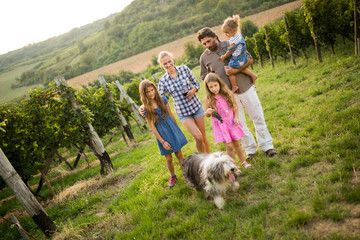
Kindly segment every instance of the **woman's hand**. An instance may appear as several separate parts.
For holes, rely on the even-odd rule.
[[[192,98],[195,94],[197,90],[198,89],[194,88],[189,91],[188,92],[186,96],[187,100],[188,99]]]
[[[163,147],[167,150],[172,150],[172,148],[170,144],[166,141],[163,142]]]

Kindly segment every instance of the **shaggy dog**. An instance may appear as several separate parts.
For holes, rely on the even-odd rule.
[[[239,189],[239,184],[236,180],[234,174],[239,175],[240,171],[234,160],[227,154],[221,152],[209,153],[211,154],[201,153],[194,153],[185,158],[182,163],[182,169],[184,180],[189,186],[203,192],[207,198],[214,199],[215,205],[220,209],[224,208],[225,201],[223,197],[227,189],[231,189],[235,191]]]

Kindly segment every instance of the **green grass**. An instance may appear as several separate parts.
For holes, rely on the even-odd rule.
[[[11,84],[15,83],[15,78],[20,77],[21,73],[22,73],[33,68],[37,63],[33,63],[28,65],[16,66],[8,71],[0,72],[0,104],[8,102],[13,100],[17,98],[20,98],[27,94],[30,88],[33,88],[37,86],[35,86],[24,87],[13,89],[11,88]],[[39,86],[41,85],[36,85]]]
[[[243,170],[239,178],[240,188],[238,192],[229,192],[224,210],[219,210],[200,193],[192,190],[184,183],[176,159],[174,167],[180,179],[173,189],[168,189],[169,174],[166,167],[164,157],[160,156],[155,139],[151,133],[143,134],[134,126],[135,134],[139,146],[135,148],[128,148],[118,135],[107,148],[115,167],[114,173],[105,177],[99,176],[99,163],[87,169],[85,161],[81,160],[80,170],[52,181],[53,186],[58,194],[62,191],[81,181],[97,181],[96,185],[82,190],[58,204],[50,204],[45,208],[50,217],[55,221],[61,233],[58,239],[358,239],[360,234],[359,230],[352,231],[350,225],[345,225],[356,218],[352,209],[359,209],[360,197],[360,188],[358,179],[360,175],[360,122],[360,103],[359,98],[360,80],[360,58],[352,56],[352,44],[337,46],[336,52],[342,53],[334,56],[323,50],[324,63],[318,63],[314,55],[308,60],[297,58],[297,65],[287,64],[277,61],[274,70],[268,62],[262,70],[257,64],[253,71],[258,74],[257,91],[263,107],[268,127],[272,135],[278,155],[270,159],[263,153],[259,151],[251,162],[254,168]],[[21,217],[20,221],[23,227],[39,239],[46,239],[30,217]],[[5,222],[0,227],[0,235],[7,239],[20,239],[17,230]],[[210,119],[206,119],[206,129],[212,152],[226,150],[222,144],[214,144]],[[184,157],[196,151],[194,141],[184,127],[180,126],[189,142],[183,149]],[[0,211],[2,215],[8,211],[21,208],[15,199],[0,204]],[[51,172],[48,178],[53,179],[62,172],[69,172],[64,165],[60,170]],[[322,231],[314,227],[324,222],[333,227]],[[50,198],[49,190],[44,185],[41,195]],[[12,195],[7,189],[0,193],[1,199]],[[205,98],[203,86],[199,93],[201,99]],[[199,68],[194,68],[194,74],[199,77]],[[253,131],[253,124],[248,120],[248,127]],[[62,153],[69,158],[76,153]],[[98,162],[93,156],[89,156],[91,162]],[[35,179],[30,182],[36,186],[39,179]]]

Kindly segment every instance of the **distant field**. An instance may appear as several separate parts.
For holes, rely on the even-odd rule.
[[[16,77],[20,76],[22,72],[32,69],[37,63],[29,65],[27,65],[15,68],[11,71],[0,73],[0,104],[3,103],[13,100],[13,99],[21,97],[27,94],[30,89],[35,87],[34,85],[32,86],[13,89],[11,89],[11,85],[15,82]]]
[[[136,73],[144,71],[151,63],[151,58],[154,54],[155,56],[161,51],[166,50],[172,52],[175,58],[181,57],[184,51],[183,47],[185,43],[190,41],[197,42],[196,37],[196,33],[188,36],[163,45],[145,52],[139,54],[131,57],[108,65],[68,80],[68,84],[76,88],[80,88],[82,85],[86,85],[90,82],[96,80],[98,75],[103,74],[118,74],[120,70],[128,70]],[[282,17],[285,11],[290,11],[302,6],[302,0],[298,0],[281,6],[270,9],[254,15],[247,17],[256,24],[260,28],[267,23],[278,19]],[[218,35],[221,39],[225,39],[226,37],[221,31],[219,26],[215,27],[212,28]]]

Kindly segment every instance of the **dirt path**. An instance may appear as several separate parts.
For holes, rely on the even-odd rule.
[[[190,41],[197,42],[196,37],[196,33],[188,36],[163,45],[145,52],[139,54],[131,57],[108,65],[92,71],[71,79],[68,82],[69,85],[76,88],[80,88],[82,85],[86,85],[90,82],[96,80],[98,75],[103,74],[118,74],[120,70],[128,70],[136,73],[144,71],[151,63],[151,58],[154,54],[156,56],[160,51],[165,50],[172,52],[175,58],[181,57],[184,51],[183,47],[185,43]],[[282,17],[285,11],[290,11],[299,7],[302,6],[302,0],[298,0],[293,2],[276,7],[248,17],[252,21],[260,28],[267,23],[278,19]],[[220,39],[225,39],[225,34],[224,36],[220,29],[220,25],[212,28],[218,35]]]

